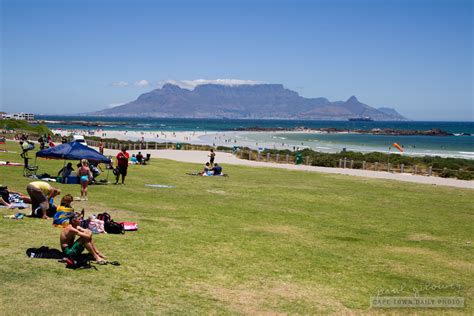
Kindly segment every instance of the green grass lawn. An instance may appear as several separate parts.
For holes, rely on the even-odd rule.
[[[86,215],[108,211],[116,221],[135,221],[139,223],[139,231],[118,235],[98,235],[94,237],[99,249],[111,259],[121,261],[121,266],[98,266],[98,270],[70,270],[56,260],[32,259],[25,256],[26,248],[44,246],[59,248],[59,229],[52,226],[50,221],[28,218],[18,221],[0,218],[0,314],[72,314],[218,313],[222,314],[288,313],[310,314],[354,312],[415,313],[453,312],[472,314],[474,273],[472,247],[474,203],[474,195],[472,190],[336,175],[224,165],[224,172],[231,176],[211,178],[187,176],[185,172],[198,171],[200,165],[153,159],[149,166],[130,166],[125,186],[89,186],[89,202],[73,202],[77,211],[85,207]],[[461,296],[465,298],[466,309],[382,310],[370,309],[369,298],[384,290],[400,296],[413,296],[415,291],[421,296]],[[0,167],[0,181],[11,189],[23,191],[30,179],[22,177],[22,167]],[[40,172],[55,174],[63,165],[63,161],[39,160]],[[80,185],[58,185],[66,193],[80,196]],[[21,162],[18,154],[0,153],[0,159]],[[144,184],[166,184],[176,188],[148,188]],[[0,209],[0,215],[13,214],[10,210]],[[17,150],[18,145],[9,143],[10,150]]]

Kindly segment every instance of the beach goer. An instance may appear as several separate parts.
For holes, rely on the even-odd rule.
[[[61,176],[62,178],[62,183],[67,183],[67,178],[71,175],[72,171],[74,171],[73,167],[71,162],[68,163],[68,164],[58,171],[58,176]]]
[[[93,178],[92,174],[90,170],[88,161],[86,159],[82,159],[81,162],[81,166],[78,171],[78,175],[80,180],[81,186],[81,195],[80,199],[83,200],[88,200],[87,193],[87,189],[90,179],[91,179]]]
[[[137,156],[136,154],[136,159],[139,164],[143,164],[144,160],[143,162],[143,158],[144,158],[141,152],[138,152]]]
[[[91,162],[89,165],[89,167],[91,171],[94,182],[95,180],[101,173],[103,171],[101,167],[100,168],[100,164],[95,162]]]
[[[104,146],[102,141],[100,141],[99,144],[99,151],[102,155],[104,152]]]
[[[213,169],[212,167],[213,174],[214,176],[218,176],[222,175],[222,167],[216,163],[215,162]]]
[[[19,192],[15,192],[8,190],[7,186],[0,185],[0,204],[9,208],[15,208],[14,204],[12,203],[17,203],[22,201],[23,203],[27,203],[31,204],[31,199],[27,196]]]
[[[214,150],[212,149],[210,149],[210,153],[209,155],[210,159],[209,164],[210,162],[211,166],[214,164],[215,156]]]
[[[199,173],[199,175],[204,176],[208,176],[212,175],[211,171],[211,169],[212,171],[211,166],[209,162],[206,162],[206,163],[202,172]]]
[[[81,219],[81,214],[74,212],[69,219],[69,224],[61,231],[60,238],[60,243],[63,253],[67,256],[71,258],[77,258],[86,248],[93,256],[97,263],[102,264],[106,263],[104,255],[99,251],[95,245],[92,240],[92,231],[80,227]],[[80,237],[76,240],[76,236]]]
[[[118,173],[116,177],[116,181],[115,184],[118,184],[119,178],[121,174],[122,177],[122,184],[124,184],[125,178],[127,174],[128,165],[128,161],[130,157],[128,153],[127,154],[126,149],[124,146],[121,151],[117,154],[116,159],[117,159]]]
[[[61,193],[60,190],[52,186],[48,183],[43,181],[34,181],[27,185],[26,189],[31,200],[32,208],[32,216],[36,217],[40,217],[44,219],[48,219],[48,211],[50,207],[49,201],[53,198]]]
[[[69,224],[69,220],[72,215],[73,215],[74,211],[72,207],[73,198],[71,194],[66,194],[61,200],[60,205],[57,209],[53,219],[53,226],[60,227],[65,227]]]

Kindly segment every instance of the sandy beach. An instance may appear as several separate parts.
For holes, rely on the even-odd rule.
[[[151,131],[139,131],[88,129],[83,130],[54,130],[54,133],[64,135],[77,134],[108,138],[115,138],[121,140],[130,140],[140,142],[156,142],[189,143],[189,144],[232,147],[247,147],[256,150],[272,149],[296,151],[308,148],[318,152],[335,153],[344,150],[366,153],[373,152],[394,153],[401,154],[389,143],[382,146],[369,144],[347,143],[336,140],[334,136],[350,135],[346,132],[329,133],[315,130],[281,131],[268,132],[264,131]],[[463,150],[445,150],[441,148],[424,149],[413,146],[406,146],[403,155],[412,156],[435,156],[470,159],[474,159],[474,152],[467,148]]]

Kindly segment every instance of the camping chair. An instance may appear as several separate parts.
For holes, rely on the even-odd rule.
[[[31,177],[36,176],[36,173],[39,167],[35,165],[36,166],[29,165],[29,162],[30,158],[26,157],[24,157],[24,164],[23,175],[26,177]]]
[[[149,164],[151,156],[151,154],[149,153],[147,153],[145,158],[143,160],[143,164]]]

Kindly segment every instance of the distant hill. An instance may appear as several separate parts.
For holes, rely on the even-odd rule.
[[[136,100],[116,107],[88,114],[96,116],[121,117],[209,118],[250,119],[315,119],[344,120],[352,117],[369,116],[375,120],[407,120],[393,109],[382,108],[376,109],[360,102],[353,96],[346,101],[331,102],[325,98],[303,98],[296,92],[285,88],[280,84],[270,84],[238,85],[232,86],[213,84],[205,84],[196,86],[193,90],[184,89],[172,84],[165,84],[162,88],[140,95]]]

